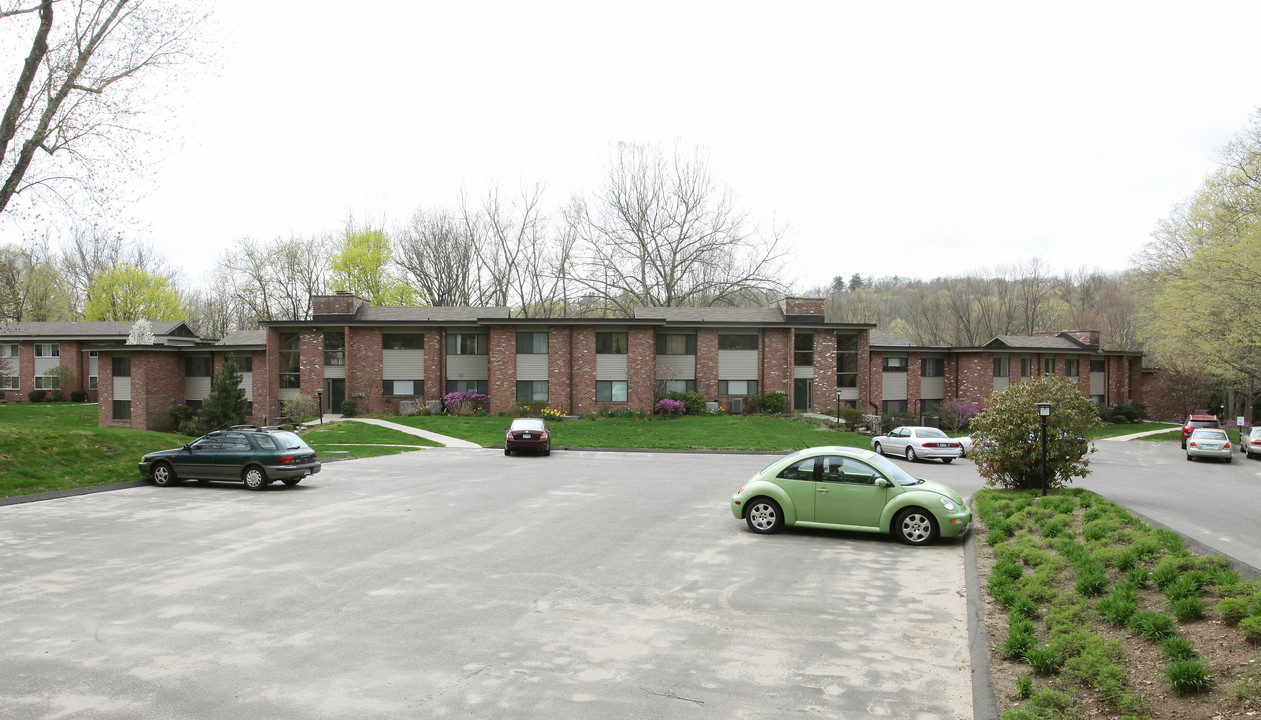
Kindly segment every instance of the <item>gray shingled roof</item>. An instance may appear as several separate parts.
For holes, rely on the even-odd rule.
[[[266,339],[266,330],[237,330],[227,335],[216,344],[221,345],[240,346],[249,345],[265,345]]]
[[[1057,350],[1072,350],[1079,351],[1083,349],[1081,345],[1066,338],[1060,337],[1033,336],[999,335],[984,346],[988,348],[1002,345],[1012,348],[1044,349]]]
[[[506,319],[510,317],[509,307],[377,307],[365,306],[355,316],[355,322],[404,322],[429,323],[475,322],[485,319]]]
[[[888,331],[872,330],[869,337],[870,345],[874,347],[877,346],[913,346],[914,344],[909,337],[894,331]]]
[[[784,315],[778,308],[748,308],[702,307],[693,308],[681,307],[637,307],[634,311],[635,319],[646,320],[662,320],[668,323],[740,323],[759,324],[772,323],[781,324],[786,320]]]
[[[0,324],[0,336],[15,337],[85,338],[118,338],[127,339],[135,323],[131,322],[101,321],[69,321],[67,322],[25,322]],[[169,335],[186,323],[181,321],[151,321],[151,327],[155,336]]]

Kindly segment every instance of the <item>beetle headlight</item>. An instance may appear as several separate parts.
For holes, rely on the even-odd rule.
[[[949,511],[953,511],[957,508],[954,503],[950,498],[943,496],[939,496],[939,500],[943,507]]]

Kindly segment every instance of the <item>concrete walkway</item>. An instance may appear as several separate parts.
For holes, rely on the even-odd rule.
[[[1177,429],[1181,426],[1177,424],[1168,424],[1159,429],[1115,437],[1105,438],[1101,438],[1096,441],[1128,441],[1147,436],[1165,433]]]
[[[337,421],[360,422],[387,428],[440,443],[446,447],[457,448],[481,448],[482,446],[472,442],[400,424],[378,419],[368,418],[346,418],[339,414],[325,414],[322,418],[322,422],[333,422]],[[304,424],[308,427],[318,425],[318,422]]]

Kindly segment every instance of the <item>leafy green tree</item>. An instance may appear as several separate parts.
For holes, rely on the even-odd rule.
[[[347,230],[339,249],[329,260],[331,289],[348,291],[367,299],[375,306],[397,306],[414,304],[414,295],[410,287],[391,274],[392,260],[392,243],[386,234],[378,230]]]
[[[974,444],[971,456],[987,486],[1011,489],[1027,489],[1041,487],[1041,422],[1036,403],[1051,402],[1051,413],[1046,422],[1046,472],[1048,489],[1065,487],[1075,479],[1089,475],[1089,453],[1094,451],[1083,439],[1085,432],[1102,425],[1093,402],[1080,394],[1076,380],[1056,375],[1043,375],[1013,385],[990,396],[987,406],[971,420],[971,432]]]
[[[210,393],[204,400],[196,420],[198,426],[199,434],[240,424],[244,424],[249,416],[249,404],[244,390],[241,386],[242,376],[234,356],[229,354],[213,379]]]
[[[134,265],[124,264],[111,269],[96,273],[89,286],[88,297],[84,312],[84,320],[124,321],[133,322],[141,318],[153,320],[185,320],[186,316],[184,309],[168,278],[148,273]]]

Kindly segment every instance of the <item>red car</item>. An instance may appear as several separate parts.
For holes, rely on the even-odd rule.
[[[1182,428],[1182,435],[1181,446],[1184,451],[1187,447],[1187,442],[1189,437],[1194,430],[1200,428],[1221,428],[1218,418],[1214,415],[1200,414],[1190,414]]]
[[[550,430],[542,419],[532,418],[518,418],[513,420],[506,434],[504,450],[504,455],[511,455],[513,450],[538,450],[545,456],[550,455]]]

